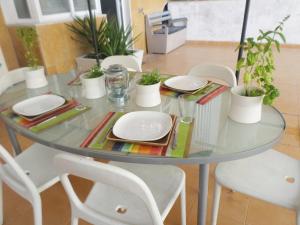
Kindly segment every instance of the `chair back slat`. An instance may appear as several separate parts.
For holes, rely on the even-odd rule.
[[[99,183],[107,185],[129,193],[138,197],[143,205],[147,208],[149,215],[152,219],[154,225],[163,225],[161,216],[160,214],[153,196],[147,185],[137,176],[130,172],[115,166],[94,161],[81,157],[73,155],[59,154],[61,155],[56,156],[54,161],[55,165],[59,172],[62,183],[68,195],[72,205],[72,207],[79,211],[84,208],[81,213],[91,210],[86,207],[79,199],[73,188],[69,180],[68,175],[73,175]],[[97,223],[102,224],[106,224],[108,220],[113,224],[120,224],[121,221],[107,217],[103,214],[96,215],[99,219]],[[92,215],[91,211],[85,216]]]
[[[6,163],[1,166],[0,170],[0,174],[1,180],[2,180],[12,189],[19,194],[24,198],[32,202],[33,200],[39,196],[39,193],[36,187],[29,177],[27,176],[25,172],[18,164],[15,160],[7,151],[1,144],[0,147],[0,158]]]
[[[199,64],[191,69],[188,73],[188,75],[197,76],[208,78],[213,78],[224,82],[231,87],[233,87],[237,86],[237,81],[234,73],[232,69],[226,66],[214,64]]]
[[[101,64],[101,67],[104,69],[108,69],[110,65],[117,64],[121,65],[125,67],[130,70],[136,71],[137,72],[141,72],[142,70],[141,66],[139,65],[138,61],[135,56],[129,55],[128,56],[122,55],[116,55],[114,56],[110,56],[105,58]]]
[[[163,21],[167,21],[171,19],[172,19],[171,14],[169,11],[164,11],[166,12],[158,12],[147,15],[147,18],[150,25],[163,22]]]
[[[0,77],[6,74],[7,74],[8,70],[6,63],[1,47],[0,48]]]

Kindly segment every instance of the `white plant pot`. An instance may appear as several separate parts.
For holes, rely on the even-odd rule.
[[[83,96],[88,99],[96,99],[102,97],[106,95],[105,84],[105,77],[103,74],[101,77],[93,78],[87,78],[87,74],[89,73],[85,73],[81,75],[82,89]]]
[[[261,115],[263,99],[264,96],[252,97],[242,96],[242,94],[244,90],[244,86],[236,86],[238,87],[233,87],[231,90],[231,106],[229,114],[229,117],[233,120],[237,122],[249,124],[259,122],[261,119]]]
[[[133,57],[134,55],[137,59],[140,66],[141,67],[142,67],[143,59],[144,51],[140,49],[134,49]]]
[[[44,67],[41,66],[37,68],[39,69],[33,70],[30,68],[29,67],[26,71],[25,69],[25,80],[27,88],[31,89],[40,88],[48,85],[48,82],[45,75]]]
[[[136,104],[143,107],[153,107],[158,105],[161,103],[160,90],[160,82],[152,85],[142,85],[136,84]]]
[[[81,56],[80,56],[75,59],[77,66],[78,70],[81,72],[86,72],[88,71],[93,67],[97,65],[97,63],[96,59],[89,58],[85,57],[88,55],[83,55]],[[101,61],[100,59],[100,65],[101,63],[102,59]]]

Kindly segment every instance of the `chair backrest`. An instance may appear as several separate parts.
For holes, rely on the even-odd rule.
[[[31,202],[31,203],[40,202],[40,196],[37,188],[33,182],[31,180],[26,174],[26,173],[18,164],[14,159],[2,145],[0,145],[0,158],[6,163],[2,165],[0,169],[0,176],[2,181],[4,182],[12,189],[24,198]]]
[[[0,48],[0,77],[4,75],[5,73],[6,75],[8,71],[6,63],[1,47]]]
[[[213,64],[201,64],[192,68],[188,73],[188,75],[197,76],[208,78],[213,78],[224,82],[230,86],[231,87],[233,87],[237,85],[237,81],[234,73],[232,69],[226,66]]]
[[[120,221],[111,218],[99,213],[98,215],[91,218],[91,215],[95,214],[95,211],[87,207],[80,201],[69,180],[68,175],[73,175],[117,188],[134,195],[139,198],[142,204],[146,207],[153,222],[153,225],[163,225],[162,219],[153,196],[147,185],[137,176],[130,172],[115,166],[94,161],[78,156],[72,155],[60,154],[55,157],[54,160],[55,165],[59,172],[61,181],[67,193],[73,208],[82,215],[91,219],[93,223],[97,222],[97,224],[125,224]]]
[[[162,12],[157,12],[149,14],[146,16],[146,20],[149,25],[151,25],[161,23],[165,21],[167,21],[171,19],[172,19],[170,11],[164,11]]]
[[[108,69],[109,66],[114,64],[118,64],[123,66],[129,69],[129,70],[133,70],[137,72],[141,72],[142,70],[142,69],[138,61],[134,56],[128,55],[129,56],[121,55],[117,55],[115,56],[111,56],[107,57],[102,61],[101,66],[104,69]]]

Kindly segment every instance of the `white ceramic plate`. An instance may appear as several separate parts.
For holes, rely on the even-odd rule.
[[[198,77],[192,76],[176,76],[171,78],[170,78],[165,81],[164,84],[169,87],[175,89],[185,91],[194,91],[203,87],[206,85],[207,85],[208,81],[204,79]]]
[[[43,95],[35,97],[30,98],[20,102],[14,105],[12,108],[15,113],[25,116],[36,116],[55,109],[56,108],[64,104],[66,100],[62,97],[57,95],[46,94],[48,95]]]
[[[150,111],[137,111],[135,112],[131,112],[126,114],[117,120],[113,128],[113,134],[118,137],[124,139],[135,141],[153,141],[158,140],[162,138],[167,135],[170,131],[172,127],[172,120],[171,116],[165,113]]]

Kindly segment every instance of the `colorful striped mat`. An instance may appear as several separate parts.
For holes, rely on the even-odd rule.
[[[122,112],[109,112],[101,122],[90,134],[83,142],[80,147],[87,148],[110,151],[139,154],[148,155],[162,156],[177,157],[185,157],[188,153],[190,146],[190,142],[192,135],[193,124],[186,124],[179,122],[177,131],[170,141],[169,146],[153,146],[138,144],[119,142],[108,140],[107,141],[106,137],[114,125],[117,120],[125,113]],[[174,137],[176,140],[176,145],[172,145]]]
[[[6,109],[1,112],[1,114],[10,118],[16,123],[26,128],[27,128],[33,132],[37,133],[71,119],[90,109],[90,107],[87,107],[79,104],[76,100],[72,99],[73,100],[69,100],[68,106],[64,108],[50,113],[45,115],[45,116],[38,119],[39,120],[34,120],[30,121],[16,114],[12,111],[11,107]]]

